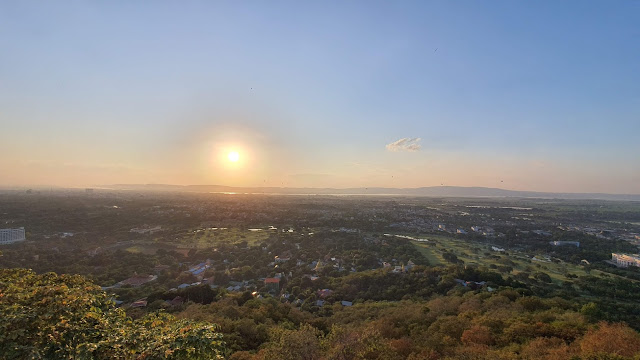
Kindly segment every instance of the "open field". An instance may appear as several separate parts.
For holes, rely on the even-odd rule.
[[[554,282],[571,280],[566,275],[571,274],[582,276],[587,274],[582,266],[569,263],[556,259],[549,259],[543,254],[526,254],[513,250],[508,249],[504,252],[496,252],[491,249],[491,244],[460,240],[455,238],[441,235],[427,235],[422,237],[431,240],[427,242],[411,241],[429,261],[431,265],[437,266],[448,264],[442,255],[447,252],[452,253],[466,264],[472,264],[496,268],[508,266],[513,269],[510,273],[515,275],[521,272],[543,272],[549,275]],[[591,275],[598,275],[601,271],[593,270]]]
[[[127,251],[131,253],[139,253],[147,255],[151,255],[155,254],[159,247],[151,245],[135,245],[125,249],[125,251]]]
[[[216,246],[223,243],[232,244],[246,242],[248,246],[255,246],[269,238],[270,234],[272,234],[277,230],[261,229],[218,228],[206,228],[193,230],[177,241],[175,245],[179,247],[185,247],[202,249]]]
[[[430,245],[436,243],[427,243],[414,241],[412,242],[425,257],[429,262],[430,265],[435,266],[446,264],[446,260],[443,259],[440,252],[436,249],[435,250],[435,245]]]

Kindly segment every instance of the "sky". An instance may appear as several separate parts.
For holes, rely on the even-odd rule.
[[[481,186],[520,190],[575,192],[640,193],[640,1],[358,1],[28,1],[0,2],[0,186],[46,186],[79,187],[126,183],[199,184],[293,187],[364,187]],[[229,162],[228,153],[236,151],[239,161]]]

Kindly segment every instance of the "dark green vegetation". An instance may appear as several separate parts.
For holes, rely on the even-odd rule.
[[[169,314],[151,314],[136,320],[129,319],[122,309],[115,308],[114,304],[100,288],[80,277],[68,275],[58,276],[52,273],[37,275],[27,270],[4,270],[0,271],[0,353],[3,359],[65,359],[69,358],[86,359],[189,359],[222,358],[224,347],[221,337],[213,325],[185,320],[177,320]]]
[[[183,349],[196,359],[222,355],[235,359],[627,359],[640,355],[640,273],[634,268],[622,269],[605,262],[613,252],[636,253],[640,205],[635,203],[542,200],[363,198],[244,196],[96,192],[92,194],[70,193],[56,194],[0,194],[0,222],[28,229],[28,242],[1,247],[0,268],[31,268],[42,277],[23,270],[4,270],[0,290],[2,310],[0,352],[6,357],[84,358],[101,357],[141,358],[166,357],[184,358]],[[119,283],[135,275],[154,279],[142,284]],[[551,245],[551,241],[580,241],[580,247]],[[279,277],[278,287],[265,287],[264,278]],[[115,308],[111,297],[125,303]],[[103,286],[104,292],[90,282]]]

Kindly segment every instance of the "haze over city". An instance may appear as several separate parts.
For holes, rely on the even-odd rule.
[[[5,138],[0,143],[0,186],[80,187],[122,183],[205,184],[290,187],[366,187],[479,186],[518,190],[574,192],[640,193],[640,18],[640,2],[569,1],[559,2],[363,2],[306,3],[282,2],[6,2],[0,5],[0,120]]]

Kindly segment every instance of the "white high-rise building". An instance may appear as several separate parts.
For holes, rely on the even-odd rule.
[[[25,240],[25,231],[24,227],[14,229],[0,229],[0,245],[9,244]]]

